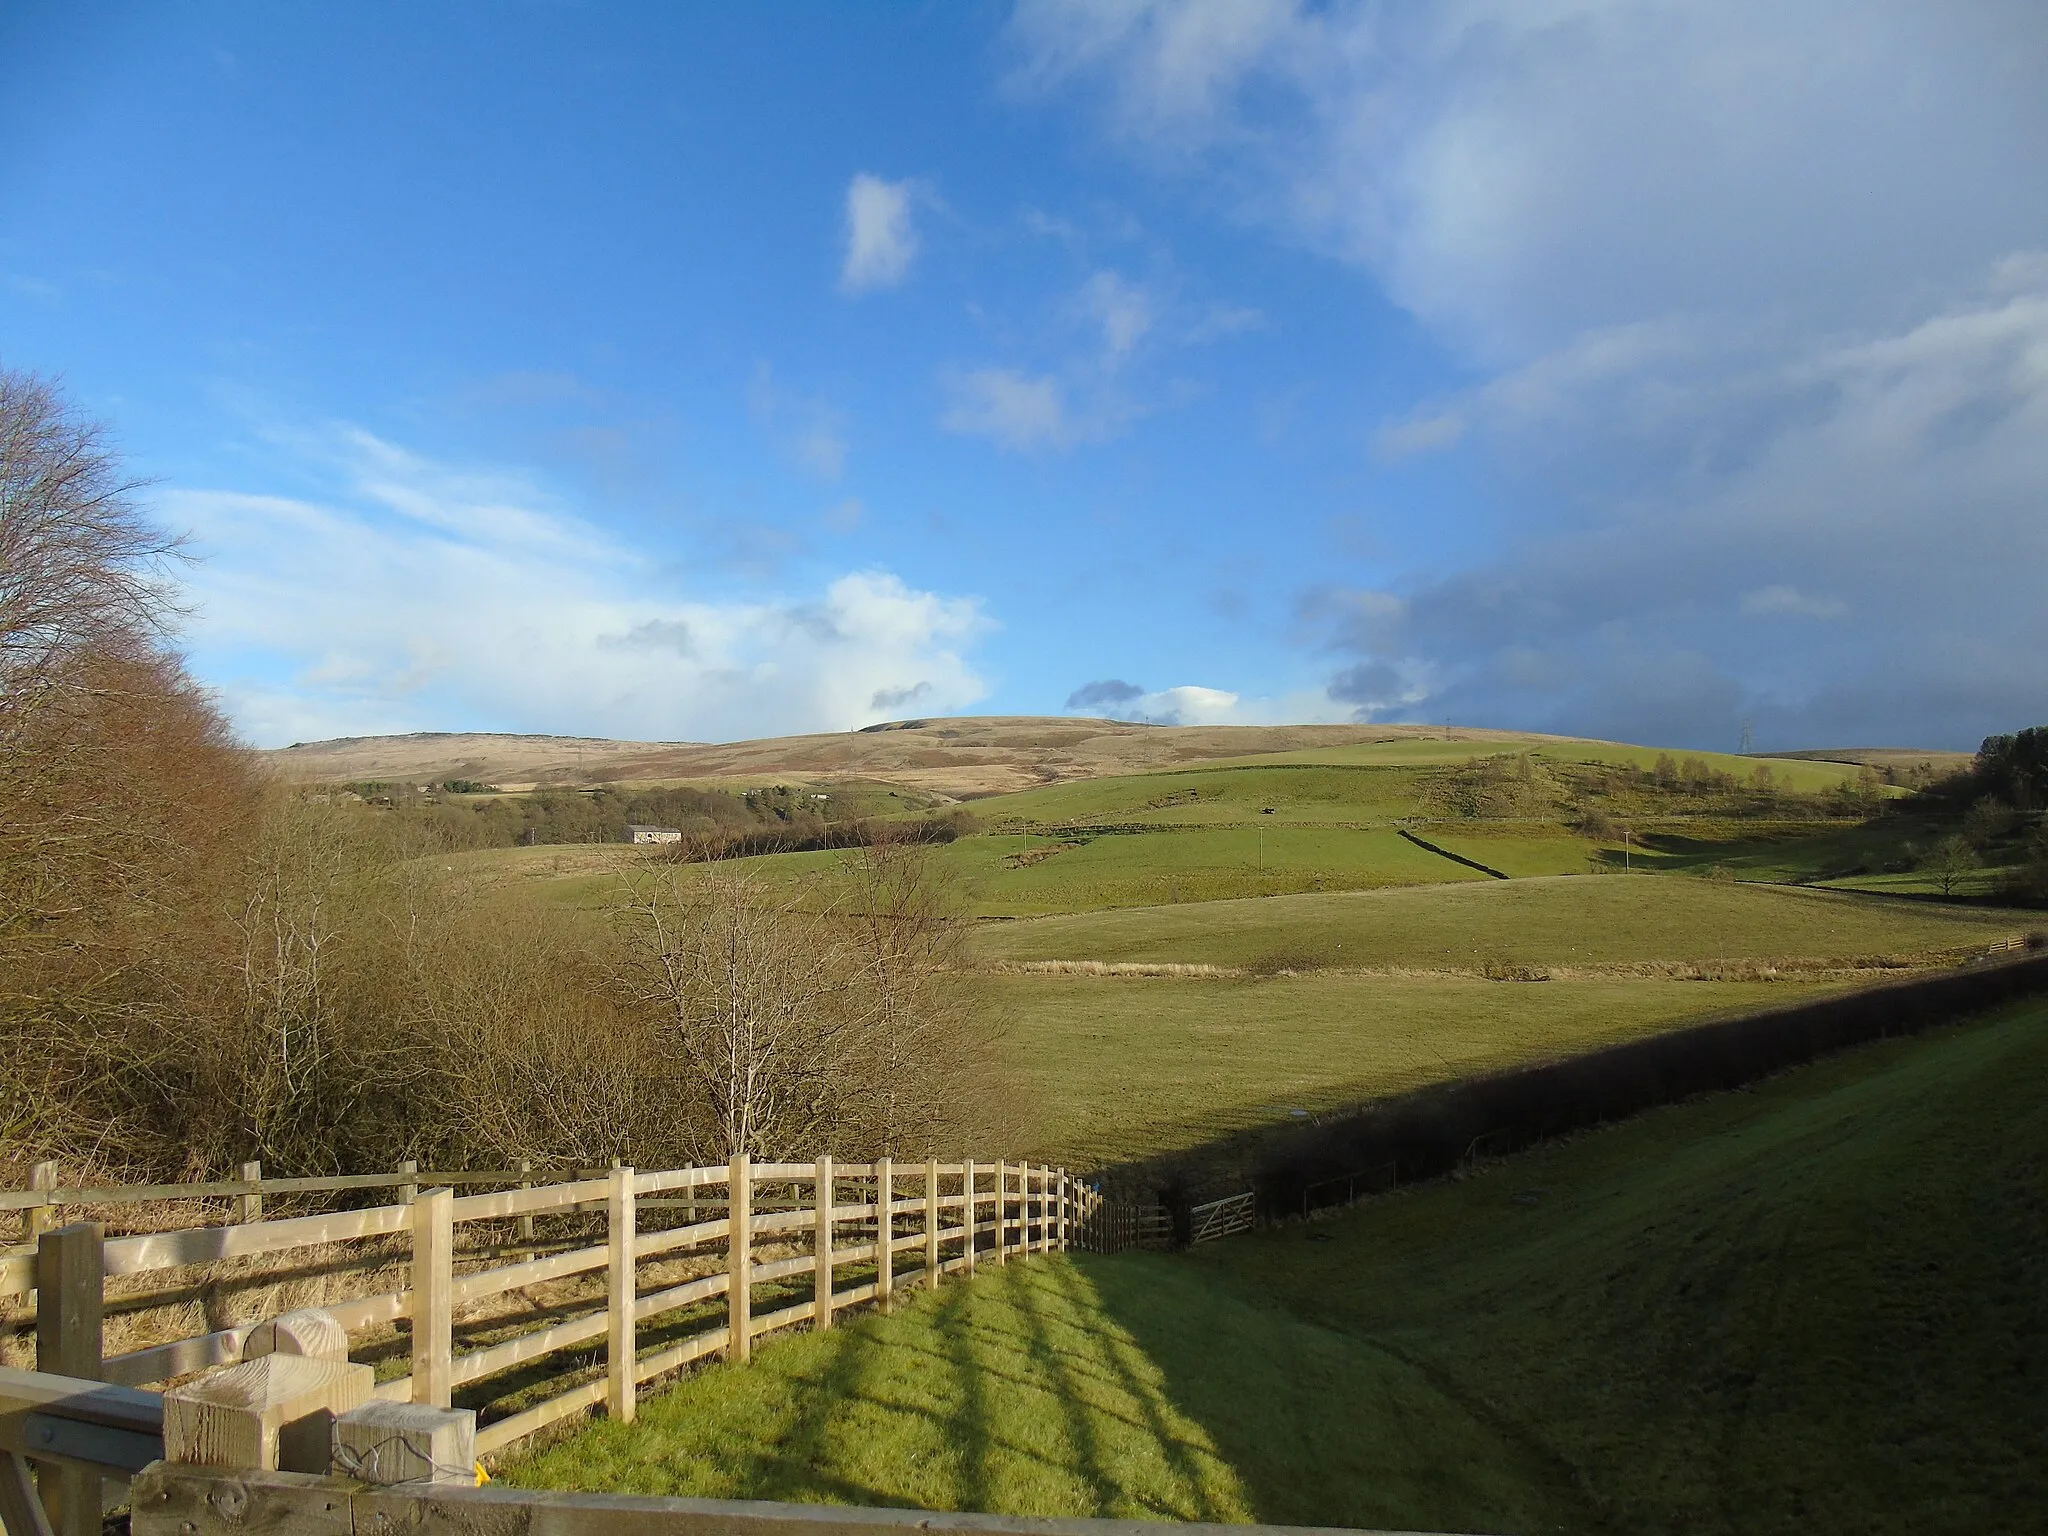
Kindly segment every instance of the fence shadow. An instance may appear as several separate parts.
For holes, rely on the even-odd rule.
[[[1127,1370],[1149,1379],[1163,1419],[1199,1426],[1199,1451],[1228,1467],[1251,1517],[1261,1522],[1414,1531],[1583,1530],[1591,1515],[1568,1467],[1517,1430],[1381,1344],[1332,1331],[1280,1310],[1253,1306],[1214,1287],[1187,1259],[1137,1254],[1109,1257],[1073,1255],[1070,1281],[1089,1295]]]

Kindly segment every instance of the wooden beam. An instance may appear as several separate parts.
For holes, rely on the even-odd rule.
[[[450,1407],[452,1384],[452,1343],[453,1191],[443,1186],[420,1195],[411,1207],[413,1240],[411,1333],[412,1355],[412,1401],[434,1407]]]
[[[940,1233],[939,1165],[936,1159],[928,1159],[925,1172],[925,1208],[924,1212],[925,1232],[925,1284],[934,1289],[939,1285]]]
[[[977,1200],[975,1191],[976,1165],[969,1159],[963,1162],[962,1184],[965,1238],[964,1247],[964,1271],[971,1277],[974,1271],[977,1240]]]
[[[37,1162],[31,1169],[30,1191],[42,1195],[42,1201],[25,1209],[25,1242],[33,1246],[42,1233],[55,1228],[59,1211],[47,1198],[58,1185],[59,1171],[58,1164],[53,1160]]]
[[[249,1224],[261,1221],[263,1212],[263,1199],[261,1185],[262,1174],[260,1161],[249,1161],[242,1164],[240,1170],[241,1179],[252,1188],[237,1198],[235,1219],[237,1224]]]
[[[752,1196],[750,1158],[742,1152],[730,1161],[728,1176],[728,1225],[729,1311],[728,1360],[743,1364],[751,1355],[751,1332],[750,1325],[751,1293]]]
[[[338,1416],[371,1400],[375,1376],[370,1366],[273,1353],[206,1375],[164,1395],[164,1448],[167,1461],[246,1470],[280,1470],[323,1475],[328,1472],[333,1422]]]
[[[36,1349],[37,1371],[80,1380],[100,1380],[103,1374],[104,1243],[102,1229],[97,1223],[81,1223],[40,1233],[37,1246]],[[39,1478],[44,1505],[57,1536],[99,1536],[103,1516],[101,1476],[97,1471],[70,1465],[44,1467]]]
[[[833,1312],[833,1160],[828,1154],[817,1159],[814,1171],[815,1232],[814,1237],[814,1325],[821,1331],[831,1328]]]
[[[1007,1187],[1008,1177],[1007,1164],[999,1160],[995,1166],[995,1239],[993,1255],[995,1263],[1000,1267],[1006,1262],[1007,1214]]]
[[[890,1311],[893,1295],[893,1208],[894,1204],[893,1165],[891,1158],[882,1157],[874,1164],[876,1184],[876,1239],[878,1272],[876,1284],[879,1309],[885,1312]]]
[[[635,1257],[636,1225],[634,1173],[628,1166],[613,1169],[608,1209],[609,1250],[607,1304],[607,1411],[617,1422],[630,1423],[635,1413],[637,1381],[634,1369],[636,1357],[635,1307],[637,1296]]]

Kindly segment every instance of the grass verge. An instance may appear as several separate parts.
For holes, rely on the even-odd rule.
[[[1002,1513],[1258,1520],[1424,1530],[1874,1534],[2035,1531],[2048,1500],[2048,1289],[2048,1009],[2036,1004],[1931,1036],[1864,1048],[1741,1092],[1664,1110],[1440,1184],[1400,1192],[1327,1222],[1276,1228],[1182,1256],[1042,1259],[764,1350],[750,1369],[711,1368],[646,1406],[636,1426],[598,1425],[506,1469],[510,1482],[537,1486],[981,1509]]]

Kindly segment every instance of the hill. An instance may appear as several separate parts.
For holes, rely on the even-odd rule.
[[[824,783],[848,777],[882,781],[967,799],[1067,780],[1136,773],[1217,759],[1381,743],[1534,743],[1569,739],[1481,729],[1388,725],[1166,727],[1064,717],[961,717],[898,722],[857,731],[716,744],[623,741],[597,738],[446,733],[347,738],[293,745],[264,754],[280,771],[295,779],[318,782],[477,780],[511,788],[602,783],[763,783],[786,777]]]
[[[897,1312],[772,1345],[748,1368],[711,1367],[644,1407],[634,1426],[601,1423],[504,1471],[518,1485],[1059,1515],[1262,1521],[1423,1530],[1902,1536],[2035,1531],[2048,1500],[2048,1431],[2040,1385],[2048,1366],[2048,1236],[2038,1172],[2048,1155],[2048,1008],[2035,1004],[1923,1038],[1880,1043],[1738,1092],[1680,1106],[1371,1202],[1326,1222],[1288,1224],[1184,1254],[1034,1260],[923,1296]]]

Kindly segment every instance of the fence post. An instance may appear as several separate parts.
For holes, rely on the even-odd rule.
[[[450,1407],[452,1392],[452,1332],[453,1190],[441,1188],[427,1191],[412,1202],[412,1237],[413,1247],[411,1325],[413,1403],[439,1408]]]
[[[524,1243],[532,1243],[535,1239],[535,1226],[533,1214],[527,1211],[518,1218],[517,1237]],[[523,1191],[532,1188],[531,1172],[532,1164],[530,1159],[522,1158],[519,1162],[520,1181],[519,1188]],[[535,1255],[531,1248],[521,1251],[520,1257],[522,1261],[530,1261]]]
[[[241,1164],[240,1175],[242,1181],[255,1187],[238,1198],[236,1220],[240,1225],[260,1222],[263,1218],[263,1198],[260,1186],[262,1174],[260,1161],[249,1161]]]
[[[630,1423],[635,1415],[637,1381],[636,1320],[637,1284],[635,1255],[637,1230],[635,1172],[631,1167],[614,1167],[608,1197],[607,1412],[620,1423]]]
[[[893,1295],[893,1210],[894,1199],[892,1159],[883,1156],[875,1162],[877,1274],[877,1308],[884,1312],[891,1310]]]
[[[751,1259],[752,1179],[749,1156],[741,1152],[731,1160],[728,1177],[729,1324],[728,1360],[744,1364],[751,1356]]]
[[[974,1274],[977,1238],[976,1166],[971,1160],[964,1160],[962,1167],[963,1222],[965,1234],[963,1271],[969,1278]]]
[[[1065,1254],[1069,1249],[1069,1206],[1071,1190],[1068,1174],[1063,1167],[1057,1171],[1058,1189],[1057,1216],[1057,1235],[1058,1251]]]
[[[833,1230],[834,1186],[833,1159],[827,1154],[816,1159],[815,1190],[816,1219],[814,1245],[814,1328],[828,1330],[832,1324],[834,1283],[833,1268]]]
[[[417,1182],[409,1182],[397,1186],[397,1203],[407,1205],[414,1204],[420,1194]],[[408,1159],[397,1164],[395,1171],[401,1175],[416,1175],[420,1169],[416,1159]]]
[[[25,1213],[26,1218],[24,1235],[27,1243],[34,1244],[41,1234],[56,1227],[59,1211],[53,1205],[47,1204],[29,1207]],[[31,1171],[30,1190],[47,1193],[58,1186],[59,1170],[56,1160],[45,1160],[35,1164]]]
[[[928,1159],[926,1167],[925,1244],[926,1284],[932,1289],[940,1284],[940,1230],[939,1165],[936,1159]]]
[[[995,1240],[993,1254],[995,1263],[1001,1267],[1006,1261],[1005,1255],[1008,1164],[999,1160],[995,1166]]]
[[[103,1230],[98,1223],[81,1223],[40,1233],[36,1253],[36,1370],[93,1381],[102,1379],[104,1284]],[[99,1536],[102,1522],[101,1477],[96,1469],[71,1466],[45,1466],[40,1473],[40,1487],[56,1536]]]

